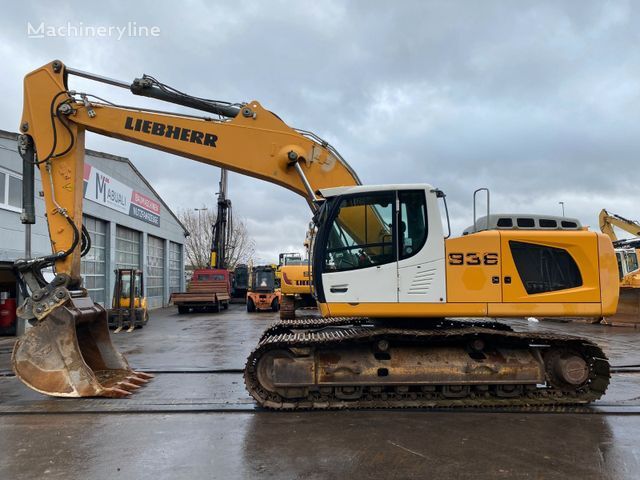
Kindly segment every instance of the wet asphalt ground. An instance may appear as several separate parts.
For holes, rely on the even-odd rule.
[[[259,410],[245,391],[240,370],[264,328],[277,317],[271,313],[246,314],[242,305],[233,305],[221,314],[196,314],[180,316],[171,308],[152,312],[149,324],[142,330],[114,335],[114,341],[136,369],[156,372],[156,379],[129,399],[52,399],[31,391],[8,373],[12,338],[0,339],[0,394],[0,479],[172,479],[211,478],[344,479],[467,478],[597,479],[640,478],[640,372],[618,370],[606,395],[592,408],[562,413],[514,413],[398,410],[279,413]],[[588,337],[603,346],[613,366],[640,365],[640,330],[594,325],[515,320],[515,330],[551,331]]]

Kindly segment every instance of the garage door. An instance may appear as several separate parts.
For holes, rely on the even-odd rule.
[[[164,248],[164,240],[150,235],[148,236],[147,257],[147,291],[148,303],[150,308],[162,307],[164,303],[164,257],[165,253]]]
[[[134,268],[139,269],[141,264],[140,261],[140,232],[118,225],[116,226],[116,268]]]
[[[89,233],[91,240],[91,248],[86,256],[82,258],[81,265],[81,271],[84,282],[84,286],[88,291],[90,296],[94,301],[104,306],[106,299],[106,233],[107,229],[106,222],[100,220],[89,216],[83,216],[83,223]]]
[[[169,246],[169,293],[178,292],[180,291],[181,270],[182,250],[181,245],[170,241]]]

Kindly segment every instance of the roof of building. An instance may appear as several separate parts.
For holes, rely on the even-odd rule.
[[[128,158],[94,150],[89,149],[85,149],[85,154],[110,160],[127,163],[143,182],[158,199],[180,226],[187,236],[189,232],[177,216],[153,187],[135,166]],[[19,133],[7,131],[0,129],[0,137],[17,141]]]

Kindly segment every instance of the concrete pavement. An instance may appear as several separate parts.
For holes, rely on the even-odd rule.
[[[228,312],[179,316],[174,309],[154,311],[146,328],[116,335],[114,340],[135,368],[159,372],[153,382],[129,399],[52,399],[28,390],[12,376],[0,377],[0,478],[30,479],[35,478],[302,478],[306,479],[343,478],[637,478],[640,471],[640,415],[434,412],[426,411],[388,411],[277,413],[258,410],[244,390],[240,370],[261,332],[276,316],[269,313],[247,314],[241,306],[232,305]],[[593,325],[516,321],[515,328],[560,332],[586,336],[602,344],[614,365],[640,364],[637,348],[640,331]],[[637,373],[615,374],[610,389],[599,405],[640,406],[640,377]],[[8,368],[10,339],[0,340],[0,370]]]

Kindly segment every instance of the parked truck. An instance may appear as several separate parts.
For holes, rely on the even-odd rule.
[[[229,271],[225,269],[218,269],[210,268],[208,269],[199,269],[194,271],[192,279],[189,283],[186,292],[173,293],[171,296],[171,302],[178,307],[178,313],[183,314],[191,312],[201,312],[210,311],[217,312],[222,308],[227,310],[230,298],[231,286]]]

